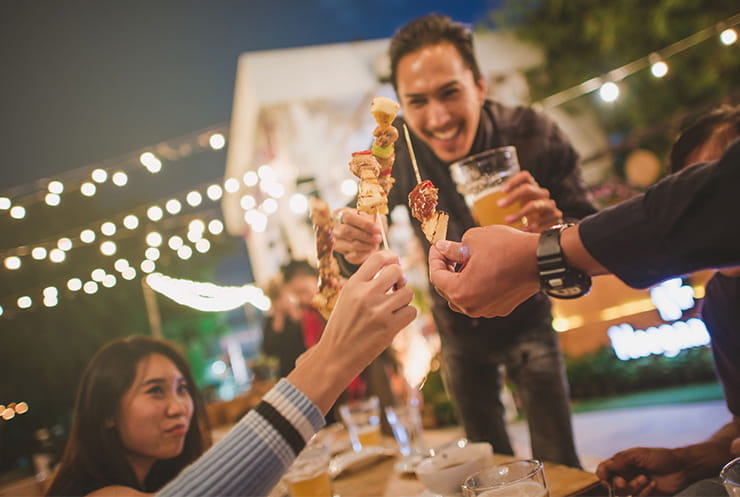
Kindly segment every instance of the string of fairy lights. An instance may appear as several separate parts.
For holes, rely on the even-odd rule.
[[[204,253],[210,251],[211,243],[205,235],[219,236],[225,228],[215,208],[210,218],[183,212],[184,207],[200,208],[205,201],[217,202],[227,193],[239,194],[245,221],[252,231],[259,232],[266,230],[269,216],[279,210],[279,200],[285,195],[285,187],[278,181],[276,171],[266,163],[254,171],[247,171],[240,180],[232,178],[199,186],[166,199],[162,199],[103,220],[98,220],[64,233],[49,237],[36,243],[18,246],[0,251],[1,271],[21,271],[29,264],[64,263],[69,253],[78,248],[97,244],[101,254],[115,261],[111,268],[95,267],[82,277],[78,274],[61,283],[49,284],[21,292],[16,296],[2,298],[0,306],[0,318],[13,316],[18,312],[30,310],[40,306],[57,307],[61,295],[73,296],[77,293],[95,294],[102,288],[114,287],[120,279],[133,281],[139,273],[146,275],[155,271],[162,249],[169,248],[181,259],[188,260],[195,252]],[[147,248],[134,264],[124,257],[115,258],[119,251],[118,242],[133,236],[143,237]],[[308,198],[297,192],[288,201],[289,208],[296,214],[307,213]],[[249,297],[248,302],[261,309],[265,307],[263,294],[250,288],[240,293]],[[161,160],[151,152],[143,152],[140,162],[161,171]],[[199,302],[206,298],[194,290],[189,292],[192,298],[179,297],[180,301],[190,300],[194,308],[204,308]],[[164,234],[165,229],[150,229],[154,225],[171,230],[187,226],[187,232]],[[172,285],[161,286],[172,299],[180,290],[174,290]],[[219,150],[226,143],[222,135],[216,134],[216,142]],[[231,304],[216,304],[211,300],[208,305],[213,309],[223,309]],[[183,280],[178,280],[179,289],[188,286]],[[193,289],[199,288],[196,282],[190,282]],[[145,223],[148,228],[145,234],[142,228]],[[214,144],[214,134],[208,142]],[[48,185],[56,185],[54,179]]]
[[[647,55],[616,68],[602,75],[592,78],[572,87],[554,94],[532,105],[536,108],[547,109],[557,107],[582,96],[597,91],[601,100],[608,103],[615,102],[620,96],[620,89],[619,82],[639,71],[649,68],[653,77],[660,79],[666,76],[670,70],[668,59],[714,36],[718,36],[721,43],[728,47],[736,44],[738,39],[737,27],[740,23],[740,12],[724,20],[697,32],[660,50],[654,51]]]
[[[155,271],[163,246],[169,247],[182,259],[189,259],[194,252],[207,253],[211,243],[205,235],[218,236],[223,232],[223,222],[216,215],[207,220],[192,218],[187,221],[188,231],[178,234],[169,234],[167,239],[158,231],[152,230],[144,234],[147,246],[144,257],[115,257],[118,252],[117,240],[137,235],[141,224],[163,223],[166,217],[172,226],[176,225],[184,206],[199,207],[206,198],[213,202],[219,201],[225,193],[240,195],[240,205],[244,212],[244,219],[251,231],[260,232],[266,230],[269,216],[277,211],[286,188],[279,181],[277,172],[267,163],[254,170],[247,171],[242,178],[231,178],[198,187],[168,199],[162,199],[106,220],[97,221],[73,231],[46,238],[36,243],[0,250],[1,271],[20,271],[28,264],[45,263],[62,264],[73,249],[98,243],[101,254],[115,260],[112,271],[96,267],[84,278],[77,276],[69,278],[64,285],[44,285],[0,300],[0,318],[11,316],[14,312],[31,310],[39,306],[54,307],[59,303],[60,287],[68,292],[96,293],[101,287],[110,288],[120,279],[133,281],[139,273],[150,274]],[[128,185],[130,175],[145,172],[157,175],[169,165],[199,152],[224,149],[229,124],[220,124],[179,138],[160,143],[118,158],[73,170],[52,179],[46,178],[24,185],[0,191],[0,216],[4,211],[12,221],[23,222],[28,220],[26,207],[42,202],[51,209],[62,205],[64,196],[76,194],[91,198],[100,192],[102,184],[109,183],[122,189]],[[736,27],[740,22],[740,13],[655,52],[546,98],[533,105],[543,108],[551,108],[598,90],[601,100],[614,103],[619,97],[619,81],[648,67],[655,78],[663,78],[669,71],[669,58],[716,35],[724,46],[736,45],[738,39]],[[295,214],[306,214],[309,200],[299,192],[288,198],[288,206]],[[342,183],[342,192],[349,197],[355,193],[356,185],[351,179]],[[128,259],[138,259],[133,265]]]

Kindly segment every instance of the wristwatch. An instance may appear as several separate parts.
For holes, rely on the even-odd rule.
[[[552,226],[541,233],[537,250],[537,262],[541,289],[550,296],[563,299],[573,299],[587,294],[591,287],[591,277],[584,272],[569,266],[563,255],[560,243],[560,236],[563,230],[574,225],[570,223]]]

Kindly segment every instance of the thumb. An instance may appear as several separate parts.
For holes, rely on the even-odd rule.
[[[470,256],[468,247],[458,242],[454,242],[447,240],[440,240],[435,244],[435,248],[439,251],[441,255],[451,262],[464,264],[468,260]]]

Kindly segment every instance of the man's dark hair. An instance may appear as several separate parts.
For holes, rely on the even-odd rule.
[[[306,260],[300,260],[292,259],[281,267],[280,271],[283,277],[283,282],[287,283],[300,276],[307,276],[318,277],[318,270]]]
[[[685,128],[671,149],[669,164],[669,172],[676,172],[688,165],[686,163],[690,155],[697,149],[712,139],[721,140],[723,149],[740,135],[740,106],[723,105],[703,115]]]
[[[391,70],[391,82],[397,91],[397,67],[401,58],[424,47],[449,42],[456,48],[462,58],[464,65],[472,71],[474,79],[477,83],[482,75],[474,54],[472,31],[464,24],[452,21],[450,17],[433,13],[414,19],[396,31],[391,40],[389,50]]]

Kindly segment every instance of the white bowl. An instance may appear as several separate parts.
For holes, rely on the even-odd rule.
[[[467,477],[493,463],[493,449],[490,443],[484,442],[476,442],[460,447],[455,446],[445,448],[433,456],[426,458],[417,465],[416,470],[417,476],[428,489],[433,493],[445,496],[461,495],[461,484]]]

